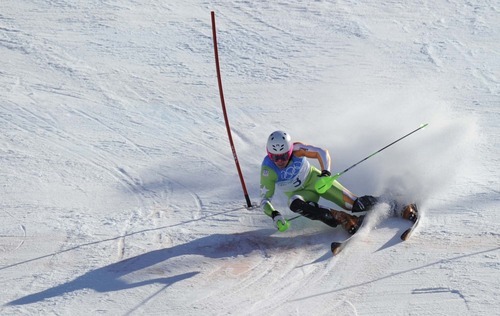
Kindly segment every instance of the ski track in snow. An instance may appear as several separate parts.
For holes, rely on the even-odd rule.
[[[0,49],[3,61],[0,71],[0,148],[1,172],[0,278],[5,286],[0,303],[0,314],[117,315],[500,315],[497,296],[500,291],[500,232],[496,213],[500,200],[499,176],[500,6],[494,1],[397,1],[365,3],[357,0],[300,2],[190,1],[171,3],[152,1],[8,1],[0,3]],[[393,194],[402,199],[415,199],[423,214],[422,222],[408,242],[400,242],[399,236],[410,223],[379,213],[339,256],[331,257],[329,243],[349,237],[343,231],[298,217],[286,233],[278,233],[259,209],[246,209],[227,138],[217,90],[209,11],[216,10],[222,79],[235,146],[253,203],[258,201],[258,173],[267,135],[275,129],[286,129],[298,140],[330,149],[334,170],[341,170],[425,122],[430,126],[346,173],[340,181],[358,194]],[[277,195],[274,204],[288,217],[295,215],[286,209],[286,199]]]

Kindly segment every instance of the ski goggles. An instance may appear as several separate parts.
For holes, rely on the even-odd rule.
[[[290,154],[288,151],[287,153],[279,154],[269,154],[270,157],[273,162],[284,161],[286,162],[287,161],[290,159]]]

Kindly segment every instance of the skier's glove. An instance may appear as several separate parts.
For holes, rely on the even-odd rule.
[[[331,176],[331,172],[327,170],[323,170],[321,174],[322,175],[317,176],[320,177],[329,177]]]
[[[289,222],[287,222],[285,218],[277,211],[273,211],[271,215],[272,218],[275,226],[280,232],[282,232],[286,231],[289,227]]]

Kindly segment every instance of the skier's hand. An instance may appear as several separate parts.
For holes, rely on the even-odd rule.
[[[286,231],[289,227],[289,222],[287,222],[285,218],[277,211],[273,211],[271,215],[272,218],[275,226],[280,232],[282,232]]]
[[[317,176],[320,177],[329,177],[331,176],[331,172],[327,170],[323,170],[321,174],[322,175]]]

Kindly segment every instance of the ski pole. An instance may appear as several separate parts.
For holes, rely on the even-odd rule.
[[[333,184],[335,180],[348,171],[363,162],[370,158],[403,139],[420,130],[426,127],[429,124],[427,123],[420,125],[420,127],[405,135],[389,144],[356,163],[341,172],[329,177],[323,177],[319,178],[315,185],[315,190],[320,194],[325,193]]]
[[[303,215],[297,215],[288,219],[287,220],[287,221],[291,221],[296,219],[302,216]]]

